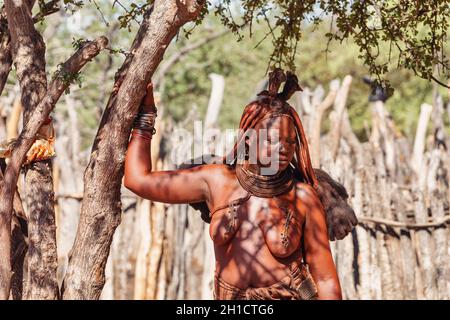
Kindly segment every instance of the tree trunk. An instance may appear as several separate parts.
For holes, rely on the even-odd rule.
[[[12,270],[11,285],[10,299],[15,300],[21,300],[23,293],[23,273],[24,259],[28,247],[26,239],[27,229],[27,225],[25,213],[22,205],[22,201],[17,190],[16,189],[13,206],[14,214],[12,217],[11,234],[11,266]],[[0,159],[0,189],[3,182],[3,172],[6,167],[5,159]]]
[[[7,81],[8,76],[11,70],[12,64],[11,43],[9,34],[6,26],[7,26],[6,12],[3,7],[0,13],[0,94],[1,94]]]
[[[89,41],[65,62],[60,68],[60,74],[57,75],[48,88],[47,92],[30,116],[17,140],[11,153],[10,160],[6,168],[4,178],[4,183],[0,193],[0,281],[0,299],[7,299],[9,294],[11,275],[11,261],[10,257],[11,243],[11,216],[13,208],[13,200],[21,166],[25,159],[28,151],[34,142],[36,135],[58,100],[62,93],[66,90],[70,83],[64,80],[63,74],[69,73],[70,74],[77,73],[83,66],[100,52],[107,45],[107,39],[102,37],[94,41]],[[54,225],[53,223],[53,230],[48,230],[55,235]],[[55,286],[56,284],[56,265],[55,267]],[[49,297],[45,292],[44,296]]]
[[[28,281],[26,297],[30,299],[56,299],[58,295],[58,289],[56,279],[57,262],[53,188],[51,169],[51,161],[44,161],[39,163],[34,163],[26,172],[25,176],[27,209],[28,213],[29,246],[28,257]],[[29,117],[45,94],[47,86],[47,82],[45,70],[45,45],[40,34],[35,30],[31,11],[35,0],[20,1],[16,0],[5,1],[5,3],[14,61],[21,90],[22,104],[24,108],[24,124],[28,121]]]
[[[120,221],[121,208],[120,195],[121,182],[124,168],[124,158],[131,128],[132,122],[138,110],[138,106],[145,93],[145,87],[162,58],[167,47],[181,26],[197,17],[202,7],[195,1],[167,1],[157,0],[152,7],[145,14],[139,30],[130,52],[116,78],[121,84],[119,90],[111,95],[103,115],[93,146],[90,161],[84,175],[84,194],[78,229],[66,277],[63,284],[63,299],[98,299],[105,281],[104,270],[114,232]]]

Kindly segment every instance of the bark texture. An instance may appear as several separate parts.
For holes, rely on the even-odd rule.
[[[26,198],[29,220],[28,227],[30,232],[29,240],[27,280],[28,280],[26,297],[30,299],[56,299],[58,295],[58,289],[56,281],[56,272],[57,264],[54,210],[53,184],[51,170],[51,160],[32,164],[25,172]],[[18,0],[4,1],[8,20],[8,29],[11,36],[12,52],[17,75],[21,89],[21,101],[24,108],[24,126],[46,92],[47,84],[45,69],[45,44],[40,34],[34,27],[34,23],[31,11],[35,1],[31,0],[22,1]]]
[[[90,160],[84,175],[84,194],[79,225],[62,290],[63,299],[98,299],[100,295],[105,282],[105,267],[114,232],[120,222],[121,209],[120,192],[124,166],[124,159],[132,122],[137,112],[139,104],[145,93],[145,87],[160,62],[167,47],[181,26],[197,17],[203,4],[201,1],[172,1],[156,1],[150,10],[145,13],[143,21],[127,58],[116,76],[116,84],[121,83],[120,88],[112,93],[106,107],[92,148]]]
[[[78,72],[83,66],[100,52],[107,45],[107,39],[102,37],[86,44],[81,48],[61,66],[60,72],[51,83],[44,97],[31,114],[16,142],[10,158],[10,160],[5,172],[4,183],[0,195],[0,299],[7,299],[9,294],[11,279],[11,265],[10,261],[11,239],[11,215],[13,204],[13,198],[21,166],[25,158],[27,152],[33,143],[37,132],[41,127],[61,95],[70,84],[62,78],[62,74],[73,74]],[[50,298],[49,294],[53,294],[46,291],[45,297]],[[56,287],[56,264],[54,277]],[[53,230],[48,229],[54,233],[54,224],[53,223]],[[56,246],[54,254],[56,255]]]
[[[3,90],[5,85],[10,71],[11,71],[12,63],[11,44],[6,16],[6,12],[3,8],[0,12],[0,95]]]

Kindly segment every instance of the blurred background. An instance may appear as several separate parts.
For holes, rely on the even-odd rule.
[[[304,90],[294,95],[290,102],[299,112],[308,135],[314,167],[322,168],[346,187],[360,223],[344,240],[331,243],[345,299],[450,299],[449,229],[450,171],[450,90],[417,77],[405,70],[391,71],[387,77],[395,91],[390,99],[368,99],[374,88],[362,80],[369,73],[359,58],[359,48],[351,41],[327,43],[328,20],[321,24],[305,26],[295,59],[296,73]],[[243,107],[264,87],[273,43],[264,40],[267,31],[264,25],[254,24],[251,38],[246,35],[240,40],[220,23],[220,19],[211,14],[191,31],[189,26],[176,37],[153,77],[159,109],[157,132],[152,147],[154,169],[161,170],[177,168],[169,155],[177,143],[170,134],[179,127],[192,131],[194,120],[201,120],[206,128],[237,128]],[[50,76],[71,53],[77,41],[106,35],[110,41],[108,50],[100,55],[83,70],[79,85],[72,85],[69,92],[60,99],[52,115],[55,120],[57,156],[54,161],[54,185],[57,201],[58,280],[62,281],[76,232],[83,190],[83,175],[103,110],[113,86],[114,74],[123,62],[138,27],[137,19],[126,28],[121,28],[123,14],[142,4],[137,2],[98,0],[80,8],[72,4],[37,25],[47,45],[47,69]],[[122,197],[122,221],[115,234],[106,270],[107,281],[102,293],[102,299],[212,299],[214,256],[208,225],[201,220],[200,213],[185,205],[169,205],[142,200],[123,188]],[[13,71],[0,99],[0,140],[16,137],[21,127],[20,91]],[[19,180],[19,189],[25,186]]]

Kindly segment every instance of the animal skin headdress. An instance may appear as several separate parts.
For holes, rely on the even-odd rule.
[[[308,144],[301,120],[295,109],[286,102],[297,91],[302,90],[298,83],[298,79],[293,73],[289,72],[284,73],[281,69],[277,68],[269,74],[269,82],[268,89],[261,92],[257,95],[257,99],[251,102],[245,107],[239,124],[240,134],[230,154],[225,157],[228,159],[236,159],[238,147],[244,140],[247,130],[253,129],[263,120],[269,117],[286,116],[292,119],[297,135],[298,148],[296,148],[296,156],[292,162],[296,172],[297,176],[300,175],[304,182],[310,184],[313,188],[317,189],[318,185],[317,179],[311,163]],[[278,92],[280,85],[285,82],[282,92]]]

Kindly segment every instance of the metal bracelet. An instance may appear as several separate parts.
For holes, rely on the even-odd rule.
[[[133,129],[136,129],[148,132],[153,135],[156,131],[154,127],[155,127],[155,120],[157,116],[157,112],[149,112],[145,113],[140,111],[134,120],[133,125]]]

